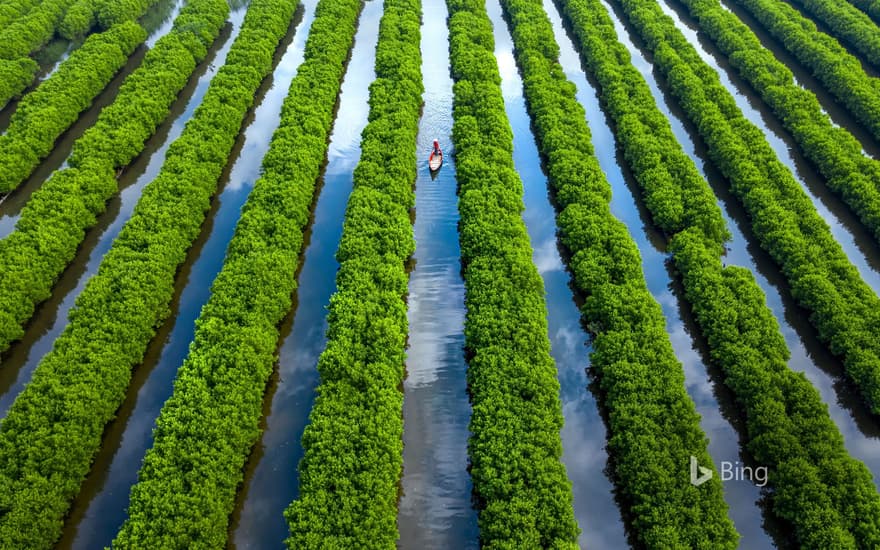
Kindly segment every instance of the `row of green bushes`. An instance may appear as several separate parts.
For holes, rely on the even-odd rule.
[[[858,119],[860,123],[871,132],[876,139],[880,140],[880,82],[867,76],[858,60],[850,54],[833,38],[818,31],[813,23],[802,16],[792,7],[778,0],[733,0],[751,12],[764,28],[819,79],[827,90]]]
[[[866,522],[865,529],[874,529],[878,519],[878,499],[869,471],[859,462],[851,458],[817,391],[804,376],[788,369],[789,352],[764,295],[751,273],[742,267],[724,267],[716,242],[697,221],[675,228],[667,224],[655,197],[666,192],[655,184],[658,177],[676,166],[676,191],[704,204],[702,209],[718,211],[712,191],[677,142],[665,117],[657,108],[647,84],[630,62],[628,50],[618,42],[614,26],[600,0],[557,0],[572,28],[588,70],[599,84],[597,91],[606,110],[615,122],[617,139],[641,188],[655,224],[670,236],[670,249],[699,326],[709,345],[712,360],[722,367],[726,385],[733,390],[747,422],[746,447],[756,460],[770,469],[770,483],[778,497],[773,500],[774,512],[794,526],[798,542],[806,547],[831,548],[852,546],[853,539],[844,520],[852,511]],[[862,540],[876,540],[876,535],[858,536]]]
[[[282,108],[280,122],[263,162],[263,171],[248,198],[227,251],[224,265],[212,286],[211,296],[202,310],[188,357],[178,371],[173,395],[164,405],[154,432],[154,445],[147,453],[136,484],[132,490],[128,517],[113,545],[118,548],[210,547],[219,549],[225,545],[228,520],[251,448],[259,438],[264,390],[274,366],[279,335],[278,324],[290,309],[296,284],[295,275],[321,165],[325,157],[337,98],[362,4],[360,0],[322,0],[318,3],[300,67]]]
[[[877,67],[880,67],[880,30],[870,19],[867,15],[848,3],[828,0],[792,0],[792,2],[800,6],[818,20],[825,24],[839,40],[845,41],[863,56],[865,60]]]
[[[64,331],[37,367],[29,384],[18,396],[0,427],[0,548],[47,548],[57,537],[65,513],[101,445],[102,433],[125,397],[133,367],[139,364],[157,328],[169,316],[176,275],[200,229],[245,117],[263,80],[272,70],[277,46],[288,30],[295,5],[286,0],[254,0],[229,53],[180,137],[169,147],[162,170],[154,181],[147,185],[133,213],[78,298]],[[215,533],[203,530],[205,518],[184,525],[195,540]],[[186,493],[196,500],[216,497],[212,488],[201,494]],[[202,423],[188,418],[184,429],[197,429]],[[135,537],[133,546],[162,548],[166,545],[139,545]],[[177,541],[181,532],[167,535]],[[213,439],[207,446],[215,447],[220,443]],[[242,351],[223,349],[224,354]]]
[[[855,6],[870,17],[876,23],[880,24],[880,0],[846,0],[851,4]]]
[[[0,59],[16,59],[25,57],[45,45],[55,34],[69,6],[73,4],[76,0],[42,0],[23,16],[19,17],[0,30]]]
[[[23,326],[33,314],[37,305],[49,297],[54,283],[74,257],[86,234],[106,207],[106,201],[118,191],[115,172],[129,163],[141,152],[146,142],[169,113],[172,104],[199,63],[206,57],[209,45],[216,39],[230,10],[225,0],[190,0],[175,20],[170,32],[158,40],[137,69],[126,77],[114,102],[102,110],[95,124],[74,143],[68,169],[58,171],[35,192],[23,209],[15,230],[0,242],[0,352],[23,335]]]
[[[58,29],[60,35],[69,39],[73,39],[83,36],[96,26],[102,29],[107,29],[117,24],[127,21],[135,21],[145,14],[149,8],[160,0],[78,0],[70,6]]]
[[[38,63],[29,57],[23,57],[15,60],[0,59],[0,111],[4,108],[9,101],[20,96],[32,82],[39,68]]]
[[[423,92],[420,43],[421,0],[385,0],[377,47],[375,65],[376,80],[371,84],[369,122],[363,132],[360,162],[356,169],[336,258],[340,265],[336,280],[338,286],[329,304],[327,344],[318,362],[320,383],[309,421],[302,438],[304,455],[299,467],[300,492],[285,514],[290,526],[289,549],[354,548],[397,548],[397,505],[403,462],[403,382],[408,323],[405,297],[408,285],[407,263],[415,248],[410,212],[415,205],[413,186],[416,176],[416,145]]]
[[[668,81],[672,92],[707,144],[710,158],[731,183],[733,193],[742,202],[752,221],[753,232],[762,246],[778,263],[787,279],[793,296],[810,314],[810,320],[833,353],[842,357],[848,374],[857,384],[865,400],[874,412],[880,412],[880,343],[876,338],[876,327],[880,325],[880,300],[863,281],[806,194],[775,155],[763,134],[742,115],[730,93],[721,85],[717,73],[700,59],[699,55],[656,2],[647,3],[630,0],[615,0],[622,6],[627,17],[654,54],[654,65]]]
[[[41,2],[38,0],[6,0],[0,4],[0,28],[5,28],[17,19],[25,15]]]
[[[625,227],[609,210],[610,187],[595,156],[585,115],[558,61],[558,45],[541,0],[501,0],[510,25],[518,64],[523,75],[525,96],[550,183],[560,210],[557,222],[561,241],[570,253],[569,265],[576,287],[584,297],[583,318],[593,335],[591,365],[600,389],[598,399],[607,414],[609,455],[620,501],[639,546],[650,548],[736,548],[738,536],[728,515],[719,477],[697,488],[689,482],[690,456],[696,456],[701,464],[712,465],[696,408],[686,391],[683,368],[675,356],[660,307],[647,288],[638,249]],[[626,120],[628,139],[644,147],[641,158],[629,147],[629,160],[647,178],[648,202],[664,230],[672,233],[690,225],[704,229],[708,245],[719,254],[727,234],[721,214],[704,182],[689,172],[690,160],[668,142],[653,141],[641,128],[667,124],[663,116],[643,119],[634,116]],[[618,99],[624,101],[633,90],[620,85]]]
[[[7,193],[17,188],[53,150],[56,140],[76,122],[81,112],[88,108],[94,99],[123,67],[134,49],[147,38],[146,31],[135,22],[124,22],[105,32],[92,35],[59,66],[58,70],[22,99],[12,116],[7,130],[0,138],[0,193]]]
[[[842,198],[880,242],[880,173],[880,162],[864,155],[860,143],[847,131],[835,126],[820,105],[815,96],[795,83],[791,72],[768,50],[763,48],[758,38],[734,14],[723,8],[718,0],[680,0],[698,21],[701,28],[728,58],[739,73],[760,95],[795,139],[804,155],[817,166],[831,189]]]
[[[577,548],[578,527],[573,514],[571,485],[561,461],[562,447],[559,433],[563,423],[556,367],[550,354],[543,281],[532,260],[532,249],[521,213],[524,207],[522,183],[513,164],[512,132],[505,111],[491,25],[483,0],[448,0],[450,56],[454,84],[453,135],[459,191],[459,224],[466,306],[465,345],[469,365],[467,380],[472,406],[469,452],[481,543],[484,548]]]

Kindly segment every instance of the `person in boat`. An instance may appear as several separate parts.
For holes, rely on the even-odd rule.
[[[442,152],[440,148],[439,141],[440,140],[434,139],[433,144],[432,156],[433,155],[435,155],[442,156]]]

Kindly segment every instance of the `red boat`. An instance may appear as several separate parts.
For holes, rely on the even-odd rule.
[[[439,140],[435,139],[433,141],[433,148],[428,160],[429,169],[433,172],[435,172],[440,169],[443,159],[443,154],[439,144]]]
[[[438,154],[432,152],[428,160],[429,169],[432,171],[436,171],[440,169],[443,160],[443,156],[442,152]]]

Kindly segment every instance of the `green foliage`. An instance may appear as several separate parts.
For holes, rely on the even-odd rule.
[[[63,519],[101,444],[102,433],[124,398],[133,365],[140,362],[155,329],[168,313],[176,272],[200,228],[211,195],[257,87],[271,68],[273,46],[247,34],[233,46],[257,71],[221,70],[181,137],[170,147],[160,176],[147,186],[132,216],[79,297],[66,328],[0,424],[0,548],[48,548],[60,536]],[[112,159],[96,154],[61,172],[30,201],[15,233],[0,243],[0,255],[13,261],[3,263],[3,290],[17,289],[3,295],[3,328],[8,331],[19,322],[15,292],[29,300],[46,299],[53,280],[73,254],[107,198],[117,189]],[[218,34],[229,9],[224,0],[191,0],[184,22],[203,21],[205,33]],[[277,32],[279,41],[288,26]],[[266,22],[252,17],[261,28]]]
[[[865,156],[859,143],[849,132],[833,125],[830,119],[813,95],[796,84],[790,71],[767,50],[762,47],[757,37],[732,13],[721,7],[719,0],[681,0],[698,20],[701,27],[729,59],[731,63],[772,108],[782,123],[795,139],[804,155],[817,166],[832,190],[844,200],[880,243],[880,181],[880,162]]]
[[[34,5],[28,12],[11,21],[7,27],[0,26],[0,59],[15,59],[25,57],[43,46],[52,38],[61,22],[68,7],[77,0],[43,0]]]
[[[560,459],[562,448],[559,432],[563,423],[555,365],[550,353],[543,282],[532,261],[532,250],[521,214],[523,207],[522,183],[514,168],[512,136],[501,91],[491,23],[482,0],[448,0],[450,56],[454,85],[453,140],[456,151],[460,217],[459,228],[466,301],[465,342],[469,365],[467,377],[472,406],[469,452],[482,546],[486,548],[575,548],[579,530],[573,514],[571,486]],[[545,45],[555,55],[552,33]]]
[[[8,27],[11,23],[24,16],[41,3],[40,0],[7,0],[0,3],[0,29]]]
[[[326,548],[395,548],[399,536],[397,528],[397,502],[402,465],[404,352],[408,328],[405,298],[408,280],[405,266],[415,247],[410,217],[414,202],[412,186],[416,176],[415,150],[423,91],[421,68],[419,0],[385,0],[376,53],[376,80],[371,84],[369,122],[363,133],[361,159],[354,173],[354,184],[345,215],[342,237],[336,256],[340,266],[337,276],[337,290],[329,304],[327,345],[317,364],[322,380],[303,438],[304,455],[300,465],[300,495],[285,512],[291,535],[287,542],[289,549]]]
[[[828,27],[838,39],[845,41],[863,56],[865,60],[880,68],[880,32],[867,15],[845,2],[822,0],[791,0],[828,26]]]
[[[89,107],[96,96],[101,92],[124,65],[135,48],[146,39],[146,32],[135,22],[125,22],[103,33],[93,34],[60,65],[57,71],[22,99],[11,119],[7,130],[0,138],[0,192],[8,192],[18,187],[53,149],[56,141],[79,117],[80,113]]]
[[[0,110],[11,100],[19,96],[31,83],[38,69],[38,64],[32,59],[28,57],[12,60],[0,59]]]
[[[849,456],[820,396],[804,376],[787,369],[788,351],[758,286],[747,269],[721,266],[717,251],[706,246],[707,238],[696,225],[674,235],[669,246],[697,321],[709,344],[711,356],[724,370],[726,384],[732,389],[744,411],[748,430],[748,449],[759,462],[770,467],[774,512],[792,525],[799,544],[806,548],[866,548],[880,545],[880,502],[867,468]],[[832,333],[832,350],[854,336],[861,346],[877,321],[868,308],[875,296],[865,287],[802,191],[775,158],[760,132],[746,121],[725,89],[656,3],[619,0],[628,19],[654,52],[657,68],[666,76],[686,113],[700,129],[714,161],[733,184],[733,189],[751,216],[762,245],[775,257],[790,280],[795,297],[815,310],[811,318],[827,338]],[[572,24],[590,70],[598,77],[602,97],[622,88],[609,59],[629,58],[605,54],[602,46],[614,37],[613,27],[606,14],[601,24],[595,22],[604,9],[596,0],[559,0]],[[847,367],[857,380],[871,382],[872,355],[863,348],[848,348]],[[610,111],[616,120],[627,117],[626,103],[610,102]],[[626,158],[639,158],[632,150]],[[870,396],[870,385],[862,388]]]
[[[880,80],[868,77],[857,59],[850,54],[833,38],[818,31],[813,23],[802,16],[792,7],[778,0],[732,0],[749,10],[766,30],[784,45],[786,49],[815,75],[828,91],[858,119],[873,135],[876,139],[880,140]],[[877,37],[876,27],[873,35]]]
[[[184,365],[179,369],[174,392],[158,418],[153,449],[149,450],[132,493],[128,519],[114,543],[114,547],[222,546],[226,538],[228,518],[247,457],[258,437],[264,389],[274,363],[279,332],[277,326],[290,308],[296,284],[294,277],[317,180],[326,151],[335,101],[341,86],[345,60],[353,44],[357,17],[362,5],[359,0],[323,0],[318,4],[301,64],[283,106],[281,119],[263,163],[263,172],[245,204],[222,269],[212,287],[212,293],[197,322],[194,341]],[[199,415],[199,430],[193,431],[189,422],[193,415]],[[204,500],[195,495],[210,492],[212,499]],[[198,533],[189,532],[189,525],[200,525]],[[260,5],[253,2],[248,17]],[[195,477],[183,472],[199,472]]]
[[[58,28],[58,34],[69,40],[73,40],[86,35],[97,23],[97,7],[104,0],[76,0],[76,2],[70,6]]]
[[[855,6],[870,17],[874,22],[880,24],[880,0],[846,0],[851,4]]]
[[[107,28],[124,21],[135,20],[144,15],[151,6],[160,0],[97,0],[96,18],[102,28]]]
[[[172,104],[199,62],[206,56],[208,46],[217,37],[229,11],[225,0],[190,0],[175,21],[171,31],[160,39],[147,54],[140,67],[125,79],[114,102],[102,110],[95,124],[74,144],[69,163],[72,168],[57,172],[36,191],[23,209],[15,230],[0,242],[0,350],[4,350],[23,334],[23,326],[33,313],[37,304],[48,298],[54,283],[74,256],[88,229],[95,224],[107,201],[117,190],[114,173],[137,156],[146,142],[169,112]]]
[[[619,494],[636,540],[648,548],[736,548],[738,536],[728,516],[719,478],[697,488],[690,484],[688,472],[689,457],[698,456],[701,463],[712,464],[696,410],[685,388],[683,372],[666,333],[663,313],[646,286],[637,247],[624,225],[609,211],[610,187],[594,155],[585,114],[575,97],[575,89],[559,66],[554,32],[540,0],[501,0],[514,40],[516,58],[523,76],[525,95],[538,142],[560,211],[557,221],[561,240],[571,253],[569,263],[577,288],[586,298],[581,314],[594,336],[591,364],[600,388],[598,397],[608,415],[609,449]],[[608,109],[621,115],[618,136],[627,158],[636,172],[657,225],[670,236],[688,227],[699,227],[703,246],[719,255],[728,233],[711,191],[673,137],[665,118],[656,110],[650,91],[631,66],[625,49],[610,51],[603,46],[617,44],[612,30],[610,37],[590,34],[601,50],[603,76],[613,89],[627,92],[609,97],[615,104]]]

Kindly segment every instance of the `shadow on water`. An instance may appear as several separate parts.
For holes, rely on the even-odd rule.
[[[265,80],[257,91],[254,108],[248,113],[230,156],[230,162],[221,176],[219,196],[213,201],[204,227],[177,278],[171,315],[151,343],[142,366],[136,369],[127,399],[105,433],[103,446],[72,510],[59,548],[93,548],[108,545],[126,517],[125,512],[131,487],[136,481],[138,468],[147,449],[153,442],[151,431],[163,404],[171,394],[177,369],[185,358],[194,335],[194,323],[209,296],[210,285],[221,267],[241,209],[259,173],[260,165],[279,117],[282,101],[302,57],[303,40],[298,38],[296,46],[290,47],[303,14],[299,9],[275,56],[274,74]]]
[[[360,154],[360,135],[367,122],[368,108],[368,87],[375,77],[374,64],[379,21],[383,7],[382,2],[372,1],[364,4],[340,96],[319,196],[314,208],[314,219],[298,279],[298,289],[293,318],[285,321],[275,381],[267,393],[264,431],[247,464],[244,481],[232,519],[229,548],[284,548],[283,540],[288,536],[288,525],[282,513],[299,494],[298,464],[303,454],[301,438],[309,417],[319,379],[316,364],[326,342],[326,307],[335,288],[335,274],[338,267],[334,256],[341,237],[343,216],[352,186],[352,175]]]
[[[404,390],[404,455],[402,487],[398,519],[401,549],[475,549],[479,547],[477,515],[471,503],[472,484],[468,471],[467,443],[469,435],[470,406],[466,389],[466,369],[463,329],[465,310],[457,225],[458,221],[456,167],[451,143],[452,123],[452,79],[449,73],[447,11],[444,0],[423,1],[423,18],[421,43],[423,76],[425,85],[424,104],[417,144],[418,167],[414,229],[417,246],[410,275],[408,302],[409,333]],[[445,150],[444,163],[439,172],[432,174],[427,166],[427,157],[435,137]]]
[[[197,69],[173,106],[171,113],[148,142],[144,151],[119,177],[120,192],[109,201],[106,211],[100,216],[97,225],[90,230],[72,262],[63,273],[53,289],[50,299],[38,306],[27,327],[24,337],[3,354],[0,369],[0,419],[4,416],[12,402],[27,382],[42,357],[51,350],[54,341],[66,325],[68,313],[85,284],[97,270],[103,257],[129,217],[144,187],[155,178],[164,162],[165,154],[171,143],[176,139],[202,99],[210,80],[224,61],[233,37],[237,34],[244,13],[233,13],[232,23],[224,28],[205,60]]]

